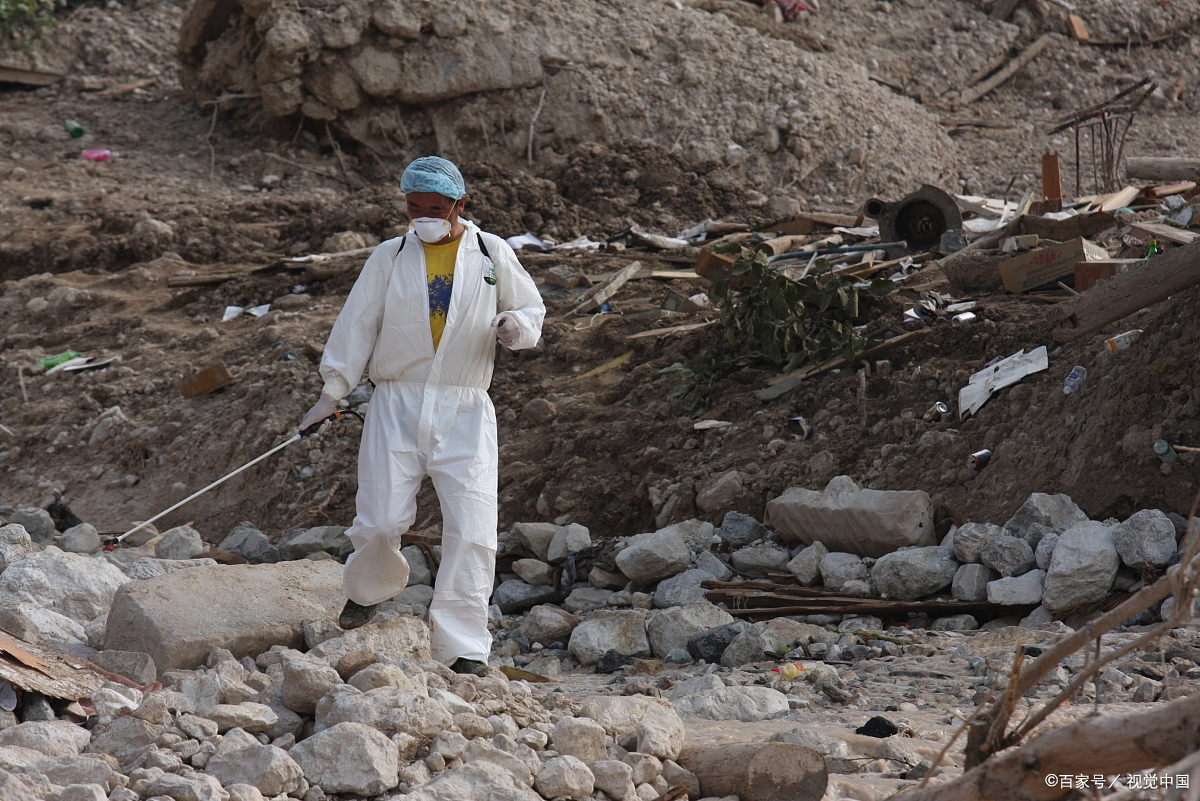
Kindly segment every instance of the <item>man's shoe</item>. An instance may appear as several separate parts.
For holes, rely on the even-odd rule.
[[[344,630],[351,630],[362,626],[369,622],[375,614],[379,604],[367,606],[361,605],[347,598],[345,606],[339,616],[339,626]]]
[[[478,676],[484,676],[488,666],[484,663],[476,660],[472,660],[460,657],[449,668],[457,674],[466,674]]]

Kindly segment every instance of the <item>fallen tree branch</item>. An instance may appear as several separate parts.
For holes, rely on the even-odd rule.
[[[1051,44],[1052,34],[1045,34],[1040,37],[1024,51],[993,76],[962,94],[959,103],[963,106],[974,102],[998,87],[1018,72]]]

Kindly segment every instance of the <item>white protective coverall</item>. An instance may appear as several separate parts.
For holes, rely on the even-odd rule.
[[[466,220],[458,250],[444,331],[435,354],[430,325],[425,259],[422,244],[415,233],[383,243],[371,254],[337,319],[325,347],[320,370],[328,394],[339,400],[357,385],[366,367],[376,387],[368,408],[360,446],[357,514],[347,534],[356,549],[346,563],[343,580],[346,597],[366,606],[388,600],[404,588],[409,568],[400,552],[401,537],[416,520],[416,494],[424,474],[431,476],[443,513],[442,556],[429,615],[434,658],[448,665],[460,657],[486,662],[491,649],[486,614],[493,585],[497,536],[497,439],[495,411],[487,392],[492,378],[497,337],[491,324],[498,312],[509,312],[520,330],[514,349],[532,348],[539,341],[545,308],[537,288],[503,238],[483,233],[486,256],[479,246],[479,227]]]

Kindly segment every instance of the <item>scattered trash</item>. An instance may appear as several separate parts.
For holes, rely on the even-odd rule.
[[[1063,390],[1065,394],[1069,395],[1079,390],[1081,386],[1086,379],[1088,372],[1086,368],[1082,366],[1075,366],[1066,377]]]
[[[885,241],[905,241],[911,250],[927,251],[940,244],[943,234],[950,230],[963,228],[962,214],[954,198],[939,188],[929,185],[924,185],[898,202],[890,203],[877,198],[868,199],[864,207],[864,215],[879,222],[880,236]]]
[[[721,221],[715,221],[711,219],[707,219],[702,222],[680,233],[677,239],[693,244],[704,242],[712,235],[719,237],[731,233],[749,231],[749,225],[738,223],[728,223]]]
[[[977,316],[972,312],[964,312],[955,316],[951,320],[952,326],[959,327],[968,326],[974,324],[977,320]]]
[[[971,470],[979,471],[985,468],[989,464],[993,452],[989,449],[984,449],[973,453],[968,458],[967,465]]]
[[[307,289],[306,285],[299,284],[293,286],[291,290],[291,294],[303,294]]]
[[[700,431],[722,429],[731,427],[732,423],[727,421],[713,420],[702,420],[697,422],[693,426],[693,430]]]
[[[67,120],[64,124],[64,128],[73,139],[81,138],[85,133],[84,128],[79,123],[74,120]]]
[[[1144,330],[1138,329],[1134,329],[1105,340],[1105,344],[1111,352],[1115,352],[1129,348],[1133,344],[1142,336]]]
[[[1152,447],[1155,453],[1164,464],[1172,464],[1178,462],[1178,453],[1165,439],[1161,439],[1154,442]]]
[[[1109,258],[1107,251],[1082,237],[1078,237],[1067,242],[1034,250],[1000,263],[998,270],[1005,289],[1013,293],[1020,293],[1056,282],[1068,276],[1073,276],[1077,265],[1084,262]]]
[[[797,441],[805,441],[811,435],[812,427],[805,417],[801,416],[794,416],[788,420],[787,427]]]
[[[95,150],[83,150],[81,155],[84,160],[91,162],[107,162],[120,155],[107,149],[97,149]]]
[[[235,306],[227,306],[224,311],[222,318],[222,322],[228,322],[240,316],[245,310],[243,307]]]
[[[640,246],[666,250],[672,250],[687,247],[690,243],[683,239],[648,233],[635,224],[609,238],[605,244],[609,246],[619,246],[626,248],[633,246]]]
[[[515,252],[523,249],[532,250],[538,252],[547,252],[551,249],[548,245],[532,233],[526,232],[525,234],[508,237],[505,241]]]
[[[268,313],[271,309],[271,304],[268,303],[250,308],[245,311],[251,315],[257,318],[261,317]]]
[[[948,413],[949,409],[947,404],[939,401],[934,404],[928,411],[926,411],[922,418],[924,422],[937,422],[941,420],[942,416]]]
[[[68,350],[56,355],[42,358],[37,360],[37,364],[47,369],[52,368],[58,365],[81,356],[80,352]]]
[[[233,376],[226,365],[222,362],[204,369],[183,381],[181,385],[181,390],[183,397],[188,398],[198,397],[209,394],[227,386],[233,382]]]
[[[961,389],[959,395],[959,418],[975,414],[997,390],[1016,383],[1028,375],[1048,369],[1048,354],[1045,345],[1027,353],[1023,350],[986,367],[970,377],[968,385]]]
[[[297,354],[293,351],[285,351],[282,357],[282,361],[294,361],[298,358]]]
[[[900,727],[893,722],[881,716],[874,716],[868,720],[865,724],[855,730],[855,734],[882,739],[892,736],[900,732]]]
[[[781,678],[785,680],[793,680],[801,677],[805,673],[810,671],[817,667],[820,663],[816,662],[796,662],[794,663],[786,663],[777,667],[773,668],[773,672],[779,673]]]
[[[119,360],[119,357],[114,356],[98,361],[94,357],[86,356],[78,356],[63,363],[61,363],[46,371],[46,375],[51,375],[60,372],[75,372],[87,369],[101,369]]]
[[[569,241],[554,246],[553,250],[597,250],[602,247],[603,243],[592,240],[585,235]]]

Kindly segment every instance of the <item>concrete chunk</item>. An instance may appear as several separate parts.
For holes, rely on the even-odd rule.
[[[822,493],[793,486],[767,505],[769,522],[788,541],[809,544],[819,540],[831,551],[853,553],[862,556],[880,557],[901,547],[934,545],[933,508],[929,497],[924,491],[886,491],[862,489],[848,476],[833,478]]]

